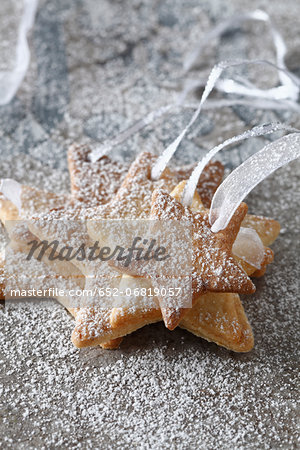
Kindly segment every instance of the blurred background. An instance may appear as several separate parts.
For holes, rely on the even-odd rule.
[[[272,38],[267,26],[261,22],[246,22],[242,27],[238,24],[206,48],[193,69],[187,75],[183,69],[185,58],[201,41],[210,29],[234,14],[260,8],[269,13],[276,27],[280,30],[288,48],[286,63],[291,70],[300,75],[299,51],[300,45],[299,18],[300,6],[292,0],[281,2],[256,0],[252,2],[233,0],[225,2],[218,0],[173,0],[167,1],[127,0],[39,0],[34,29],[28,34],[31,59],[28,72],[15,97],[9,105],[0,107],[0,150],[2,158],[24,153],[54,168],[66,169],[66,148],[74,141],[96,144],[114,136],[149,112],[176,99],[186,79],[205,81],[214,63],[223,59],[242,58],[276,60]],[[188,162],[199,159],[214,144],[258,123],[280,120],[295,124],[299,118],[289,112],[277,112],[258,110],[243,106],[203,112],[176,155],[178,159]],[[165,116],[114,150],[115,156],[130,159],[143,148],[159,152],[180,133],[194,110],[184,109]],[[1,0],[0,13],[0,71],[13,68],[18,28],[22,17],[23,0]],[[266,88],[275,87],[279,79],[276,70],[263,66],[248,66],[234,69],[234,74],[245,76],[259,87]],[[192,92],[187,100],[193,104],[200,99],[201,88]],[[237,165],[238,159],[232,161],[232,153],[224,152],[222,156],[228,164]],[[250,151],[247,147],[260,144],[247,142],[242,145],[242,158]]]

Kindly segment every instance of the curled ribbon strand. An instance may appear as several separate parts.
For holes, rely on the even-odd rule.
[[[292,73],[286,67],[284,59],[286,54],[286,46],[281,35],[273,25],[268,14],[260,10],[249,13],[236,15],[229,19],[219,24],[205,36],[201,43],[187,58],[184,64],[184,68],[186,72],[191,69],[205,47],[214,39],[219,37],[226,31],[231,29],[237,25],[249,20],[257,20],[262,21],[268,24],[273,38],[276,54],[277,66],[269,61],[257,60],[251,61],[247,60],[227,62],[221,62],[214,67],[209,77],[198,108],[187,126],[179,136],[171,143],[158,160],[152,170],[152,178],[157,180],[160,176],[188,130],[193,124],[200,114],[203,104],[214,86],[221,91],[264,99],[275,100],[288,100],[297,101],[299,94],[300,79]],[[226,68],[248,64],[267,64],[277,69],[281,83],[281,86],[265,90],[259,89],[248,82],[246,85],[242,84],[230,79],[219,80],[222,71]],[[186,92],[197,87],[197,82],[190,82],[185,91]]]
[[[191,70],[199,58],[203,50],[215,40],[219,38],[227,31],[229,31],[241,25],[245,22],[254,20],[255,21],[261,21],[267,24],[271,33],[276,53],[276,61],[278,66],[284,69],[288,72],[289,76],[283,72],[279,73],[279,78],[282,84],[285,85],[290,86],[291,90],[294,90],[294,83],[300,79],[293,74],[294,73],[289,72],[285,64],[285,58],[287,50],[285,43],[281,35],[272,22],[269,15],[263,11],[258,9],[252,12],[233,15],[232,17],[223,21],[205,35],[200,44],[189,54],[187,56],[184,62],[184,68],[185,72]],[[294,81],[291,83],[291,76]]]
[[[24,10],[18,32],[18,36],[16,52],[16,60],[14,69],[11,71],[0,71],[0,105],[5,105],[9,103],[15,95],[27,72],[30,60],[30,52],[27,40],[27,33],[32,28],[38,4],[38,0],[24,0]]]
[[[168,163],[175,152],[188,131],[197,119],[201,113],[202,107],[208,97],[210,93],[216,85],[223,71],[228,68],[252,64],[256,64],[261,65],[265,64],[274,67],[279,71],[285,71],[288,77],[290,76],[289,73],[272,63],[268,61],[260,60],[236,60],[234,61],[223,61],[214,66],[209,76],[203,93],[198,107],[190,121],[181,133],[167,148],[157,160],[152,169],[151,173],[152,179],[156,180],[160,178]]]
[[[184,63],[185,74],[192,68],[206,46],[211,44],[214,39],[218,38],[225,32],[250,20],[261,21],[267,24],[270,30],[276,52],[276,64],[262,60],[253,61],[247,60],[227,62],[223,61],[216,65],[213,69],[206,84],[197,80],[186,80],[177,101],[171,104],[153,111],[110,141],[96,147],[91,154],[91,159],[94,163],[102,156],[110,151],[117,145],[123,142],[141,129],[177,106],[185,107],[184,101],[189,92],[199,87],[204,87],[204,91],[200,102],[190,122],[175,140],[171,143],[158,160],[152,170],[152,179],[158,179],[189,129],[198,117],[203,108],[215,108],[227,106],[233,106],[238,104],[250,105],[246,99],[224,99],[213,101],[206,100],[213,87],[222,92],[252,97],[251,106],[266,109],[288,109],[300,112],[300,108],[297,103],[300,89],[300,79],[288,70],[285,64],[286,46],[282,37],[272,23],[268,14],[260,10],[249,13],[238,14],[220,23],[212,30],[205,35],[200,44],[192,53],[188,55]],[[270,89],[261,90],[247,80],[240,78],[240,82],[230,79],[219,79],[222,71],[226,68],[244,64],[267,64],[277,69],[281,85]]]

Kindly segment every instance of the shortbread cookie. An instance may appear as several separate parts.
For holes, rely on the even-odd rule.
[[[124,335],[147,324],[161,320],[161,313],[157,307],[146,311],[141,312],[139,308],[132,307],[130,311],[121,310],[115,309],[111,311],[99,311],[85,308],[80,310],[71,310],[73,315],[79,314],[76,320],[76,327],[73,334],[73,342],[80,347],[90,345],[101,345],[105,348],[114,348],[119,345],[121,337],[118,334]],[[211,320],[209,326],[213,329],[213,324],[215,319],[215,327],[220,327],[220,331],[215,330],[215,333],[208,328],[208,332],[207,337],[205,330],[207,326],[207,312],[203,306],[203,315],[206,319],[202,323],[199,316],[199,329],[195,327],[194,322],[190,327],[190,331],[209,340],[214,340],[214,335],[218,335],[217,343],[235,351],[247,351],[251,348],[246,344],[251,342],[251,330],[242,325],[244,324],[239,322],[243,316],[234,317],[234,313],[227,312],[223,321],[222,316],[222,310],[218,313],[216,310],[215,318]],[[108,343],[103,342],[114,336],[118,336],[112,341]],[[189,330],[189,324],[184,322],[183,327]],[[108,317],[112,324],[113,332],[107,321]],[[59,272],[68,275],[63,269],[59,268]],[[229,333],[230,328],[234,330],[233,337]],[[207,303],[202,302],[201,305],[210,304],[208,296]],[[102,330],[102,334],[99,337],[99,326]],[[20,238],[14,236],[15,240],[20,242]],[[119,322],[123,317],[123,323]],[[242,337],[239,338],[239,330]],[[232,318],[231,323],[228,317]],[[242,309],[241,304],[238,308]],[[63,303],[62,299],[58,300]]]
[[[238,233],[241,223],[245,216],[247,211],[247,205],[242,203],[235,213],[226,229],[218,233],[212,233],[209,224],[207,211],[199,211],[194,214],[190,208],[186,208],[180,203],[170,196],[167,192],[160,190],[155,190],[152,197],[151,218],[159,220],[173,220],[182,221],[188,227],[192,227],[193,235],[193,257],[192,288],[193,300],[199,295],[208,291],[213,292],[231,292],[247,294],[255,292],[255,287],[247,275],[236,262],[232,253],[232,246]],[[170,308],[163,306],[162,311],[166,327],[173,330],[178,324],[183,316],[185,308]],[[129,273],[141,276],[147,276],[147,267],[140,266],[139,262],[134,261],[131,265]],[[123,270],[128,273],[127,269],[123,268]],[[181,239],[177,235],[175,239]],[[118,268],[122,267],[120,262]],[[152,277],[153,282],[156,280]]]
[[[74,206],[70,206],[65,200],[62,202],[67,204],[67,209],[64,204],[64,206],[60,208],[52,208],[51,212],[47,211],[41,218],[41,220],[45,219],[44,224],[47,223],[47,224],[51,223],[51,219],[55,220],[60,218],[74,220],[80,219],[77,213],[80,208],[80,213],[82,217],[82,205],[79,209],[77,204],[74,208]],[[35,235],[42,239],[53,240],[58,237],[62,243],[63,246],[66,242],[63,239],[62,233],[56,230],[51,235],[51,230],[48,225],[46,234],[40,233],[36,222],[35,225],[31,228]],[[30,202],[28,202],[29,196],[27,196],[22,203],[25,205],[24,208],[25,209],[30,206],[30,210],[23,216],[32,216],[32,210]],[[91,275],[86,266],[79,265],[80,270],[87,275]],[[88,243],[87,236],[81,241]],[[35,208],[37,212],[40,212],[40,209]],[[83,176],[77,173],[77,177]],[[177,182],[177,178],[174,183],[175,185]],[[107,268],[108,269],[111,274],[111,269]],[[115,276],[118,276],[117,272]],[[39,198],[38,194],[36,197]]]
[[[247,352],[253,348],[254,340],[252,331],[239,298],[238,294],[218,294],[208,293],[198,297],[193,308],[189,309],[179,326],[207,340],[212,341],[230,350],[240,352]],[[146,325],[160,321],[162,317],[160,309],[149,303],[149,308],[139,308],[139,300],[133,298],[133,304],[131,308],[114,308],[101,314],[99,310],[90,310],[87,317],[87,311],[80,311],[77,317],[76,326],[72,335],[72,342],[79,347],[83,346],[96,345],[107,339],[117,339],[120,334],[124,336]],[[139,282],[136,278],[137,284],[140,288]]]
[[[145,152],[139,155],[131,166],[127,175],[122,185],[113,200],[97,210],[94,217],[87,222],[87,229],[92,239],[103,243],[102,226],[101,220],[106,219],[145,219],[149,217],[151,208],[151,195],[154,189],[163,187],[169,192],[174,189],[183,176],[189,176],[188,170],[184,173],[182,169],[165,169],[160,179],[156,181],[151,180],[151,168],[156,160],[156,157],[149,153]],[[207,170],[210,175],[203,175],[203,179],[205,179],[205,183],[213,178],[211,174],[215,170],[212,170],[213,164],[211,162]],[[221,182],[221,177],[218,175],[217,183]],[[222,172],[220,166],[218,165],[218,173]],[[170,323],[165,325],[171,327]],[[204,173],[207,173],[205,168]]]
[[[208,172],[204,171],[204,177],[208,192],[214,184],[215,188],[216,188],[220,181],[216,183],[214,181],[214,177],[216,169],[215,168],[214,163],[209,165]],[[79,151],[74,149],[70,151],[70,155],[71,155],[77,152],[77,163],[80,159],[82,160],[84,152]],[[180,168],[181,173],[178,175],[178,179],[183,176],[183,173],[188,176],[192,168],[183,170]],[[73,166],[73,168],[76,173],[76,179],[83,177],[84,171],[76,171],[76,167]],[[217,166],[217,170],[219,174],[222,172],[222,167],[219,163]],[[58,212],[56,207],[55,212],[51,212],[56,216],[57,212]],[[26,216],[31,215],[32,210],[30,213],[27,212]],[[69,204],[67,203],[64,198],[63,203]],[[41,211],[41,207],[37,210],[36,211]],[[64,208],[60,208],[61,212]],[[85,170],[88,170],[87,166]],[[97,175],[100,170],[97,171]],[[203,193],[205,190],[203,187]],[[176,178],[176,183],[178,181]],[[27,196],[28,201],[29,196]],[[57,201],[56,205],[59,203]],[[75,191],[76,189],[74,185]],[[39,197],[37,194],[37,198]]]
[[[180,323],[179,326],[198,336],[234,351],[239,352],[248,352],[254,347],[254,339],[252,330],[246,315],[238,294],[228,293],[219,294],[210,292],[199,297],[193,308],[187,311]]]
[[[128,171],[129,167],[126,163],[121,163],[111,160],[108,156],[104,156],[94,163],[91,163],[89,159],[90,149],[84,145],[73,144],[68,151],[68,164],[71,182],[71,192],[73,197],[76,201],[83,202],[85,206],[91,206],[95,207],[108,202],[117,191],[124,179]]]

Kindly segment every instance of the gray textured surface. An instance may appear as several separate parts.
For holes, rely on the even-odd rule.
[[[277,218],[284,229],[274,246],[275,262],[268,270],[267,276],[257,281],[257,293],[243,302],[255,334],[256,348],[247,355],[236,355],[179,330],[169,332],[160,324],[143,329],[125,339],[118,351],[110,352],[96,348],[77,351],[69,341],[73,321],[60,306],[33,311],[31,307],[14,310],[0,309],[1,410],[0,440],[5,448],[297,448],[299,439],[297,393],[299,385],[299,308],[297,303],[299,271],[299,191],[297,185],[300,167],[297,162],[279,171],[263,183],[248,197],[249,211]],[[213,24],[237,10],[248,10],[249,2],[232,0],[225,3],[220,0],[156,1],[53,0],[41,2],[30,41],[32,59],[29,72],[17,96],[10,105],[0,108],[0,174],[58,191],[68,189],[65,150],[73,140],[93,143],[112,136],[148,111],[169,101],[182,74],[183,56]],[[194,160],[212,145],[259,122],[278,119],[277,113],[237,108],[205,113],[178,151],[178,159],[187,162]],[[202,78],[216,60],[239,56],[274,59],[271,43],[262,25],[253,25],[223,38],[219,46],[207,52],[204,64],[193,74]],[[130,159],[142,149],[161,151],[186,123],[190,113],[186,112],[159,122],[114,151],[116,157]],[[291,68],[299,73],[299,8],[294,0],[268,2],[254,0],[250,8],[260,7],[269,12],[285,37],[289,49],[288,62]],[[230,169],[265,142],[260,139],[225,152],[222,158]],[[273,72],[253,72],[249,68],[249,75],[261,78],[262,84],[276,82]],[[281,113],[279,118],[300,127],[299,116]],[[6,9],[0,6],[1,23],[11,30],[18,22],[4,20]],[[13,45],[14,35],[1,28],[9,43],[1,49],[5,61],[8,45]]]

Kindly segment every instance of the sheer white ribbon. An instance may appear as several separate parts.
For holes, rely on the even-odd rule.
[[[16,58],[15,65],[12,71],[0,71],[0,105],[4,105],[9,103],[15,95],[24,78],[29,66],[30,58],[30,52],[27,40],[27,33],[32,28],[38,3],[38,0],[24,0],[24,7],[23,14],[18,32],[18,37],[16,51]]]
[[[222,143],[216,146],[207,153],[197,165],[193,171],[189,179],[186,184],[183,194],[182,198],[182,202],[185,206],[189,206],[191,204],[199,179],[204,168],[212,158],[214,156],[220,151],[225,148],[242,141],[251,138],[265,135],[282,130],[292,132],[298,132],[299,130],[284,124],[278,123],[270,123],[257,126],[239,135],[233,137],[226,140]]]
[[[251,190],[258,184],[276,170],[295,159],[300,157],[300,133],[293,133],[268,144],[261,150],[254,154],[232,172],[222,183],[217,190],[213,198],[210,210],[209,217],[212,231],[217,232],[225,228],[239,205]]]
[[[12,179],[0,179],[0,192],[17,207],[19,212],[20,212],[21,208],[21,199],[22,185],[16,181]]]

